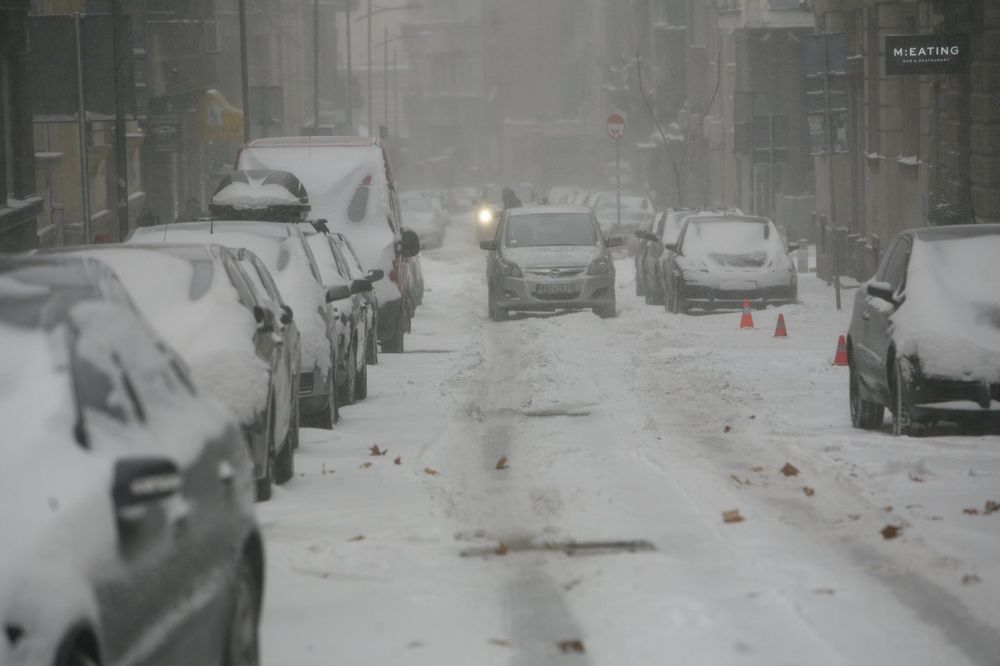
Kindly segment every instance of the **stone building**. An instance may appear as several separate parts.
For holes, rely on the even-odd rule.
[[[834,177],[830,177],[830,156],[816,157],[817,222],[820,273],[831,274],[836,256],[842,271],[865,279],[871,274],[883,248],[897,231],[918,226],[972,221],[1000,221],[1000,3],[993,0],[813,0],[818,32],[843,34],[846,42],[848,107],[846,151],[833,155]],[[886,37],[893,35],[968,35],[970,50],[966,67],[955,73],[890,75],[886,71]]]

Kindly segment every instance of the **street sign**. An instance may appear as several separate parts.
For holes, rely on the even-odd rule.
[[[607,120],[607,130],[610,137],[616,140],[621,140],[624,136],[626,126],[624,117],[618,113],[612,113]]]

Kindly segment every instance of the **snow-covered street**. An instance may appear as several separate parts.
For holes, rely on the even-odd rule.
[[[404,354],[384,354],[369,371],[371,392],[366,402],[342,409],[342,423],[333,432],[304,429],[294,478],[257,509],[266,537],[267,572],[262,635],[263,663],[288,665],[543,664],[998,664],[1000,656],[1000,436],[964,436],[944,425],[928,438],[909,438],[852,429],[847,404],[847,368],[830,366],[838,338],[848,325],[850,306],[835,311],[832,289],[812,275],[800,276],[800,304],[754,311],[756,330],[738,330],[739,312],[673,316],[635,296],[632,259],[617,261],[618,318],[602,320],[590,312],[517,316],[500,324],[487,320],[484,263],[470,220],[458,215],[448,229],[443,248],[423,253],[426,294]],[[778,312],[788,321],[789,338],[772,337]]]

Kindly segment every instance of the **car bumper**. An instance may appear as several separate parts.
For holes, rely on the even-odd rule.
[[[933,378],[920,378],[907,385],[906,398],[915,416],[924,417],[968,416],[985,415],[1000,418],[1000,382],[993,383]]]
[[[572,308],[589,308],[606,306],[614,300],[614,287],[615,277],[613,272],[596,276],[583,275],[569,279],[555,280],[524,278],[501,277],[497,284],[497,306],[504,310],[543,311]],[[540,293],[552,285],[564,285],[566,293],[550,294]]]
[[[769,303],[788,303],[796,300],[796,283],[792,281],[781,284],[765,284],[749,281],[737,281],[725,283],[693,283],[684,281],[681,293],[683,299],[693,306],[703,305],[711,307],[740,307],[745,299],[754,304],[762,305]]]

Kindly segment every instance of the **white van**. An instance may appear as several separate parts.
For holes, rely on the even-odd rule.
[[[292,172],[302,183],[308,193],[313,218],[326,219],[330,231],[343,233],[356,249],[366,269],[381,269],[389,279],[376,282],[374,287],[379,304],[378,321],[378,338],[383,352],[403,352],[403,334],[409,330],[414,300],[409,287],[405,262],[419,253],[419,240],[413,232],[403,230],[400,208],[386,151],[380,140],[364,137],[313,136],[265,138],[252,141],[241,150],[237,160],[236,169],[266,169]]]

